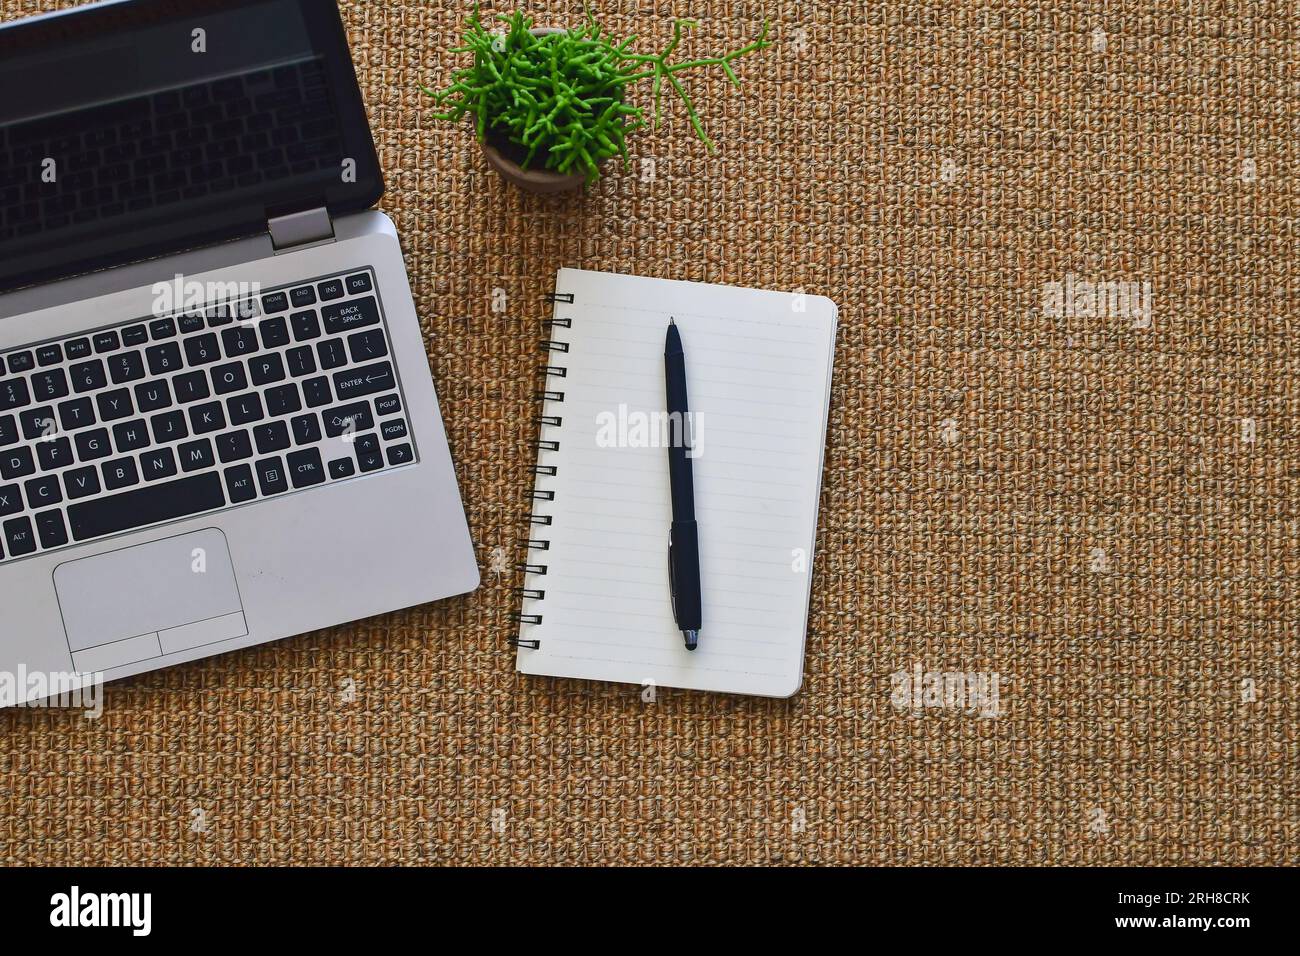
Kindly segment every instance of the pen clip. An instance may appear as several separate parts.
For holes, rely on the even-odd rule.
[[[678,620],[676,606],[676,581],[674,555],[674,551],[672,543],[672,536],[670,531],[668,550],[668,565],[670,596],[670,604],[672,611],[675,625]]]

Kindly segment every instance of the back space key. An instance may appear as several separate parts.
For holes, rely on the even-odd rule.
[[[222,507],[225,501],[219,473],[212,472],[154,485],[91,501],[69,505],[67,513],[73,538],[78,541],[115,533]]]

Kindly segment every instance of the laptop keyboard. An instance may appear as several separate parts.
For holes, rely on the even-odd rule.
[[[416,456],[370,268],[264,291],[256,300],[127,323],[0,354],[0,562],[108,536],[410,464]]]

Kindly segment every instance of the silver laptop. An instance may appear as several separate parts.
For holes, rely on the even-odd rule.
[[[395,228],[374,206],[384,187],[338,11],[333,0],[118,0],[0,26],[0,622],[0,673],[16,675],[19,698],[41,696],[41,682],[20,675],[77,673],[110,680],[469,591],[479,576]]]

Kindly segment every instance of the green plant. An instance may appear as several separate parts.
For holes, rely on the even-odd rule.
[[[458,123],[467,113],[474,116],[479,141],[495,133],[517,146],[522,154],[521,166],[526,169],[537,160],[558,173],[584,172],[589,183],[599,179],[599,163],[618,154],[627,164],[626,136],[647,125],[643,108],[627,103],[627,90],[639,81],[652,80],[655,129],[661,123],[663,86],[666,82],[681,100],[695,132],[711,153],[714,147],[678,74],[691,69],[719,66],[736,87],[740,85],[732,61],[770,46],[766,20],[756,40],[726,55],[669,64],[668,59],[695,21],[675,20],[673,38],[660,54],[640,54],[630,51],[636,35],[617,42],[607,37],[591,16],[583,27],[538,37],[530,32],[534,21],[521,12],[495,17],[506,25],[504,33],[489,33],[476,7],[467,20],[462,45],[451,52],[473,54],[472,65],[454,71],[452,84],[439,92],[419,87],[445,110],[435,118]]]

